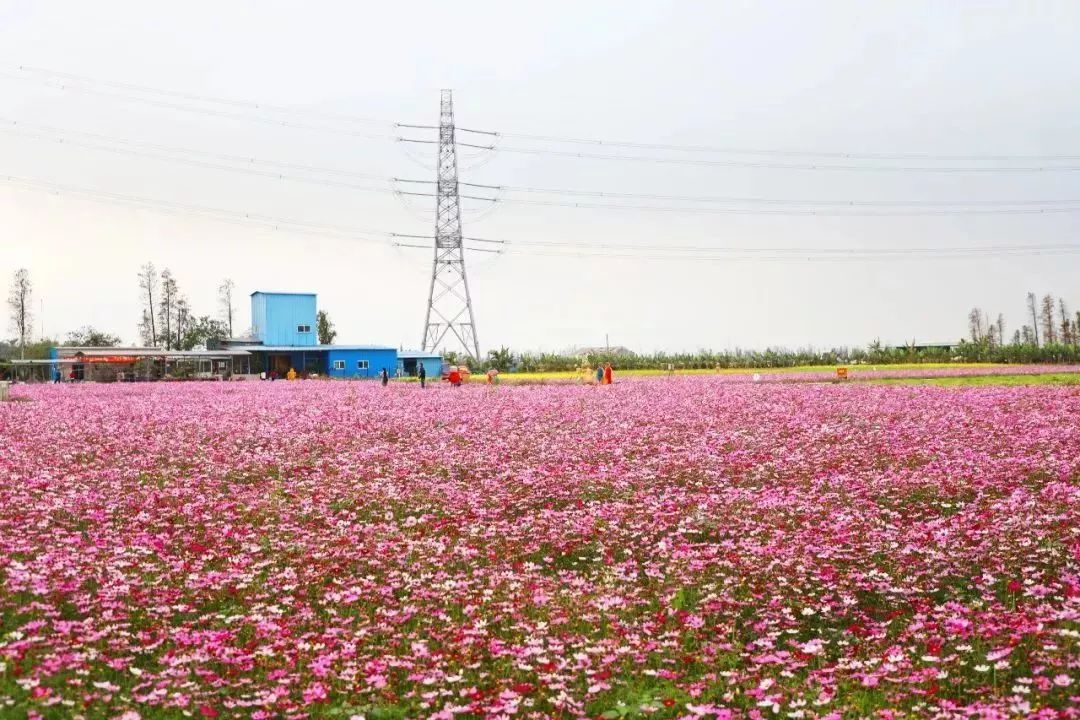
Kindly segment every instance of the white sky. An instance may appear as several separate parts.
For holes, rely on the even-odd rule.
[[[1080,112],[1080,4],[1073,2],[682,3],[560,2],[508,3],[48,2],[0,0],[0,119],[214,152],[331,167],[385,177],[433,178],[434,145],[403,148],[394,142],[213,117],[46,86],[16,69],[24,65],[171,90],[412,123],[436,123],[440,87],[454,88],[458,125],[513,132],[637,141],[855,153],[1080,154],[1076,125]],[[851,344],[950,339],[964,335],[970,307],[1005,313],[1010,332],[1022,323],[1026,291],[1059,295],[1080,309],[1080,254],[878,262],[706,262],[683,259],[570,259],[525,255],[471,255],[469,270],[482,348],[555,349],[610,340],[639,350]],[[430,253],[258,228],[32,191],[0,181],[0,270],[5,284],[17,266],[30,269],[48,335],[91,324],[134,341],[140,308],[135,272],[147,260],[172,269],[197,313],[216,314],[216,286],[228,275],[238,286],[241,329],[248,324],[247,293],[255,289],[316,291],[346,343],[419,344],[430,270]],[[689,214],[506,205],[487,215],[464,217],[465,234],[517,240],[867,248],[1077,243],[1078,213],[910,217],[839,217]],[[1080,199],[1080,172],[992,173],[838,172],[634,163],[501,153],[461,178],[481,183],[645,193],[857,200]],[[430,233],[432,199],[414,198],[407,209],[392,195],[277,180],[81,148],[0,132],[0,173],[108,192],[394,232]],[[630,153],[626,150],[555,145],[553,149]]]

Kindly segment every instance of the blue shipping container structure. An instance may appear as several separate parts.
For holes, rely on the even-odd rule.
[[[252,330],[254,335],[262,344],[270,346],[313,346],[317,345],[316,322],[316,295],[312,293],[272,293],[257,291],[251,294]]]
[[[390,376],[396,375],[399,365],[397,351],[392,347],[368,345],[318,345],[317,340],[317,296],[313,293],[300,293],[255,291],[251,295],[252,331],[254,338],[227,342],[230,347],[248,351],[252,357],[251,367],[253,372],[276,372],[279,377],[285,377],[291,368],[302,374],[316,374],[339,378],[377,378],[385,368]]]
[[[356,346],[330,346],[328,357],[328,374],[332,377],[379,377],[383,369],[393,378],[397,365],[397,355],[394,348],[386,347]]]
[[[401,350],[397,354],[397,370],[399,376],[416,376],[420,365],[424,366],[427,378],[437,379],[441,376],[443,363],[441,355],[434,353]]]

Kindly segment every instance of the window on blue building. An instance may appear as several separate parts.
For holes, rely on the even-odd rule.
[[[297,328],[298,333],[311,333],[311,326],[306,324],[299,324]]]
[[[357,370],[367,370],[369,367],[369,360],[357,360]]]
[[[335,370],[345,370],[345,360],[336,360],[332,363]]]

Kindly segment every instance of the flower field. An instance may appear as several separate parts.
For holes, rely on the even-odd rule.
[[[21,402],[0,403],[0,718],[20,718],[592,718],[1080,717],[1080,389],[1071,386],[946,388],[856,383],[741,383],[702,376],[634,380],[607,387],[568,385],[434,387],[338,382],[219,383],[17,387]]]

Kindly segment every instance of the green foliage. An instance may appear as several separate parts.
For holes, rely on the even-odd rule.
[[[201,347],[207,347],[215,341],[219,341],[228,337],[228,329],[225,322],[206,316],[202,316],[195,318],[189,318],[183,330],[177,350],[190,350]]]
[[[509,371],[514,364],[514,356],[510,349],[502,345],[498,350],[491,350],[488,354],[488,360],[486,364],[489,368],[494,368],[502,372]]]
[[[71,347],[115,347],[121,344],[121,339],[117,336],[90,326],[84,326],[76,330],[68,333],[63,345]]]
[[[326,311],[318,310],[316,322],[318,342],[321,345],[332,345],[337,335],[337,332]]]
[[[519,372],[566,372],[578,369],[585,365],[593,368],[609,362],[618,370],[661,370],[671,366],[675,369],[684,370],[783,368],[864,364],[875,365],[947,363],[989,363],[1012,364],[1055,363],[1080,363],[1080,346],[1061,344],[1038,346],[1023,343],[1003,345],[984,340],[977,343],[962,341],[949,348],[887,347],[876,341],[865,348],[838,347],[826,350],[769,348],[762,350],[735,349],[721,352],[702,350],[695,353],[609,354],[592,354],[581,356],[546,353],[514,353],[508,348],[491,351],[484,362],[476,363],[453,352],[446,353],[445,360],[452,365],[466,362],[474,372],[493,367],[503,371],[510,367]],[[507,362],[507,358],[516,359],[516,363]]]

